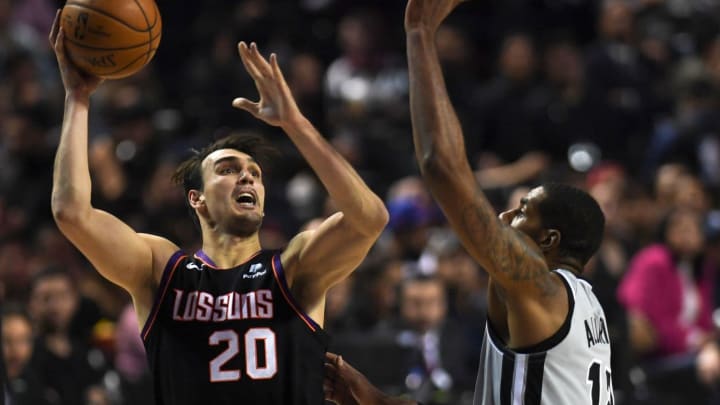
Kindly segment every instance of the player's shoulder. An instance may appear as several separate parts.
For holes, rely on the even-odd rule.
[[[166,238],[152,234],[138,233],[139,237],[144,241],[151,250],[153,259],[152,268],[154,278],[160,277],[167,264],[181,249],[174,243]]]

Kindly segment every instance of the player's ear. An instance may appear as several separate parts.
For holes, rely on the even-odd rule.
[[[188,199],[190,206],[196,209],[199,208],[205,204],[205,198],[202,192],[201,192],[197,190],[190,190],[188,193]]]
[[[561,234],[558,230],[554,229],[545,229],[542,234],[540,240],[539,245],[543,251],[547,251],[551,250],[555,248],[559,245],[561,238]]]

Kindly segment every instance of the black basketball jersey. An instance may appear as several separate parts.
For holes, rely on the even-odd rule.
[[[262,251],[247,262],[232,269],[218,270],[209,259],[201,253],[192,257],[180,252],[175,253],[167,263],[150,315],[141,333],[154,379],[156,403],[162,405],[240,405],[323,405],[324,359],[329,339],[324,331],[300,309],[290,293],[281,263],[279,252]]]

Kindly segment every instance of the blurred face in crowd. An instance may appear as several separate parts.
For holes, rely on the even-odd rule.
[[[393,311],[397,303],[397,288],[403,277],[403,271],[402,262],[398,260],[392,260],[387,263],[377,279],[373,283],[372,291],[373,309],[380,317],[386,316]]]
[[[4,358],[6,363],[7,373],[9,378],[16,378],[21,374],[31,357],[33,349],[33,334],[31,325],[28,319],[20,315],[12,314],[4,317],[2,321],[2,345]]]
[[[678,207],[687,208],[700,212],[704,212],[709,209],[710,205],[709,198],[701,181],[697,177],[687,174],[679,177],[676,184],[674,204]]]
[[[673,212],[668,220],[665,236],[666,242],[672,251],[681,257],[686,258],[691,258],[696,256],[702,251],[705,242],[701,224],[701,217],[697,212],[690,210],[678,210]]]
[[[406,282],[402,289],[401,306],[401,313],[404,321],[415,331],[423,333],[440,326],[445,317],[447,310],[446,298],[444,288],[439,279],[429,279],[427,280],[410,280]]]
[[[79,305],[79,298],[69,276],[58,274],[48,276],[37,281],[31,293],[29,307],[31,315],[40,326],[44,332],[66,332]]]
[[[203,191],[192,190],[190,199],[194,202],[199,217],[204,218],[211,229],[218,229],[224,233],[243,237],[247,237],[257,233],[262,222],[265,191],[262,179],[262,172],[258,163],[250,156],[242,152],[232,149],[221,149],[213,152],[206,157],[202,163],[203,181]]]
[[[659,202],[663,204],[673,204],[675,197],[678,183],[682,176],[686,175],[688,171],[685,166],[678,164],[664,164],[658,168],[655,177],[655,193]]]
[[[559,85],[569,85],[578,84],[583,81],[584,75],[584,69],[582,57],[579,52],[578,48],[568,42],[563,42],[554,45],[546,50],[544,57],[545,73],[549,80]]]
[[[352,294],[353,278],[346,278],[346,279],[330,288],[326,295],[326,305],[325,312],[326,320],[331,320],[339,318],[349,306],[352,299]]]
[[[603,8],[600,23],[600,29],[602,33],[606,38],[616,40],[628,40],[632,34],[633,26],[633,16],[631,10],[623,1],[609,1]]]
[[[535,69],[535,56],[533,47],[529,38],[524,35],[514,35],[506,39],[500,59],[502,74],[514,81],[525,81],[531,79]]]

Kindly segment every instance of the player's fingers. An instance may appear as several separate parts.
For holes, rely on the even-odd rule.
[[[54,47],[57,59],[59,63],[65,63],[65,52],[64,45],[65,31],[61,26],[59,29]]]
[[[279,66],[277,59],[277,55],[273,52],[270,56],[270,66],[272,70],[273,75],[276,79],[276,80],[282,91],[286,93],[290,91],[289,87]]]
[[[247,99],[243,98],[235,98],[232,103],[232,106],[235,108],[244,110],[248,112],[257,117],[260,109],[259,107],[259,103],[253,102]]]
[[[272,73],[272,70],[266,59],[261,55],[255,42],[250,43],[250,54],[252,57],[252,61],[254,64],[260,71],[264,77],[271,77]]]
[[[55,45],[55,41],[58,34],[59,26],[60,26],[59,21],[61,10],[62,9],[58,9],[56,12],[55,18],[52,25],[51,30],[48,37],[50,44],[53,48]]]
[[[243,40],[238,45],[238,50],[243,64],[246,70],[255,81],[259,80],[263,77],[261,73],[252,61],[252,57],[250,53],[249,49],[247,45]]]
[[[337,365],[342,360],[341,356],[338,355],[330,352],[326,352],[326,361],[332,364],[333,364]]]

